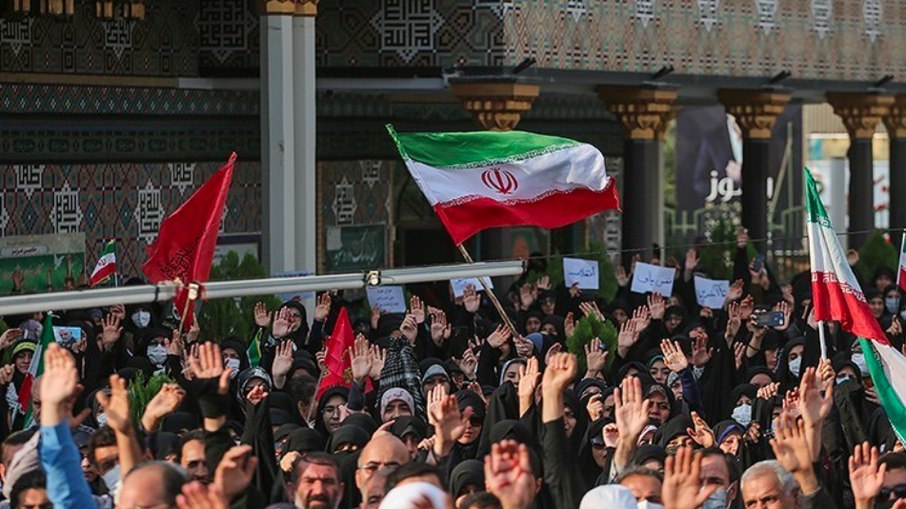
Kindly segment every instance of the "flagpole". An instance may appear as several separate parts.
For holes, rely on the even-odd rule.
[[[901,248],[898,254],[898,264],[896,280],[896,285],[898,289],[903,288],[900,286],[901,282],[901,275],[902,269],[900,261],[906,248],[906,230],[901,232]]]
[[[827,359],[827,348],[826,343],[824,322],[823,320],[817,322],[819,334],[820,348],[821,359]]]
[[[503,321],[513,334],[517,334],[517,330],[507,314],[496,296],[485,281],[484,277],[482,276],[477,278],[481,284],[487,296],[491,300]],[[463,244],[459,244],[457,247],[467,263],[471,264],[475,263]]]
[[[183,333],[183,329],[184,323],[188,313],[189,308],[192,302],[197,299],[198,295],[199,287],[198,283],[193,282],[188,284],[188,293],[185,305],[181,313],[179,325],[179,331],[181,335]]]

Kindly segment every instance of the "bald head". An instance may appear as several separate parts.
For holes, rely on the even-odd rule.
[[[153,507],[166,504],[171,507],[175,506],[176,498],[187,479],[185,472],[179,467],[165,462],[155,461],[141,465],[132,470],[122,482],[120,490],[118,507]]]
[[[386,467],[396,467],[408,463],[410,459],[410,451],[400,439],[388,433],[383,433],[371,439],[362,450],[358,462],[358,468],[356,472],[356,486],[362,492],[374,473]]]

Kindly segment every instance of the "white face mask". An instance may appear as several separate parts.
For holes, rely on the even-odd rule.
[[[860,353],[854,353],[851,357],[851,362],[859,368],[860,372],[863,376],[869,374],[867,363],[865,359],[864,354]]]
[[[139,310],[132,314],[131,317],[132,320],[135,325],[140,328],[146,328],[150,324],[151,316],[150,312],[145,310]]]
[[[106,426],[107,422],[107,418],[105,413],[99,413],[96,417],[97,422],[100,427]]]
[[[724,509],[727,504],[727,496],[725,488],[719,488],[711,494],[702,506],[702,509]]]
[[[895,297],[889,298],[885,298],[885,307],[888,313],[892,314],[897,313],[899,306],[899,298]]]
[[[744,426],[748,426],[751,422],[752,418],[752,409],[751,405],[747,404],[742,404],[735,407],[732,413],[731,418],[740,424]]]
[[[115,465],[115,466],[102,476],[104,482],[108,489],[111,493],[115,493],[118,487],[118,484],[120,480],[120,475],[121,469],[119,464]]]
[[[646,500],[637,502],[637,509],[664,509],[663,505],[655,503],[650,502]]]
[[[230,379],[234,379],[238,375],[240,368],[240,360],[235,358],[228,358],[225,364],[225,368],[232,368],[233,370],[230,375]]]
[[[162,345],[152,345],[147,350],[147,355],[150,362],[156,366],[164,365],[167,357],[167,352],[166,348]]]
[[[789,365],[788,363],[789,370],[793,375],[798,377],[801,369],[802,357],[797,357],[796,359],[789,361]]]

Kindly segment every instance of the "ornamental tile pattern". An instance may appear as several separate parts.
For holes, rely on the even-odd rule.
[[[122,267],[122,275],[139,275],[148,241],[154,240],[160,220],[173,211],[224,163],[208,161],[194,163],[194,181],[173,181],[172,167],[186,167],[182,162],[160,163],[48,164],[41,166],[42,187],[33,189],[21,185],[18,166],[0,164],[0,233],[4,236],[77,232],[84,231],[86,235],[86,256],[90,264],[99,255],[105,239],[116,238],[118,262]],[[260,232],[261,203],[260,163],[240,160],[236,167],[224,220],[224,232],[229,233]]]

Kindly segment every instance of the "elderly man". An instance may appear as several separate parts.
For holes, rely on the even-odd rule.
[[[359,456],[357,469],[355,475],[356,486],[361,493],[363,501],[368,501],[368,495],[367,490],[369,482],[375,473],[389,467],[395,468],[408,463],[410,459],[410,453],[405,444],[399,438],[387,433],[377,435],[368,442]]]
[[[293,468],[293,474],[294,502],[296,507],[302,509],[337,509],[342,501],[344,485],[341,481],[340,466],[332,456],[325,453],[308,453],[299,458]]]

